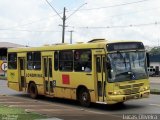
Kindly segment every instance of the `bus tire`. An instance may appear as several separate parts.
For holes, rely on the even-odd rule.
[[[89,91],[85,88],[82,88],[80,91],[78,96],[80,104],[85,107],[89,107],[90,105],[91,100],[90,99],[90,95]]]
[[[29,84],[29,93],[31,98],[36,99],[38,96],[38,92],[36,84],[32,82],[32,83]]]

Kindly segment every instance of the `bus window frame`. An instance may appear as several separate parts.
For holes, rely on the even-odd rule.
[[[61,51],[60,50],[58,55],[59,55],[59,60],[58,60],[59,62],[58,63],[59,63],[59,71],[62,71],[62,72],[72,72],[73,71],[73,66],[75,65],[73,63],[74,63],[73,56],[75,55],[73,54],[73,50],[61,50]],[[66,56],[64,57],[65,51],[67,53],[68,52],[72,53],[71,55],[72,55],[72,56],[70,56],[72,59],[67,59],[65,60],[65,57],[67,58]],[[71,69],[66,69],[68,67],[67,65],[65,65],[67,63],[68,64],[69,61],[71,63],[71,66],[68,66],[71,67]],[[62,56],[64,57],[64,58],[62,59]],[[64,53],[63,52],[64,52]],[[62,55],[63,54],[63,55]],[[69,58],[69,57],[68,57]]]
[[[57,71],[59,70],[59,53],[60,52],[56,51],[54,53],[54,70]]]
[[[17,53],[8,53],[8,69],[12,70],[16,70],[17,68]],[[14,55],[13,54],[15,55],[14,59],[16,59],[14,61],[10,60],[10,55]],[[15,67],[13,67],[13,62],[15,65]],[[11,64],[12,68],[10,66]]]
[[[90,49],[76,49],[78,50],[74,50],[74,66],[74,72],[91,72],[92,70],[92,50]],[[84,52],[85,54],[87,52],[91,52],[88,54],[86,54],[88,58],[87,59],[89,60],[85,61],[87,60],[81,60],[81,56]],[[78,70],[75,69],[77,66],[75,66],[77,64],[79,64],[80,65],[81,63],[81,68],[85,68],[84,69]]]
[[[41,66],[42,62],[41,51],[30,51],[32,52],[27,52],[27,68],[26,66],[27,70],[37,70],[39,71],[43,68],[41,67],[42,65]],[[37,58],[35,56],[36,53],[39,53],[39,56],[37,57],[41,58],[37,60]],[[40,68],[35,68],[35,66],[38,66],[34,63],[38,63],[39,67]],[[28,57],[29,57],[28,53],[29,54],[31,54],[31,59],[30,61]],[[31,68],[29,68],[29,63],[31,63]]]

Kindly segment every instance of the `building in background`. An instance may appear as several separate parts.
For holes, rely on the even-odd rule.
[[[154,74],[158,76],[160,75],[160,54],[156,54],[158,55],[150,55],[149,59],[150,57],[150,70],[152,70],[156,72]]]
[[[21,47],[25,47],[25,46],[13,43],[5,42],[0,42],[0,76],[6,76],[7,66],[7,52],[8,48],[14,48]]]

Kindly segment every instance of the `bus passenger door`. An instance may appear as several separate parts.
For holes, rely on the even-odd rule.
[[[25,58],[22,58],[22,57],[18,59],[19,61],[19,67],[20,71],[19,69],[20,73],[20,83],[19,81],[20,85],[20,91],[26,91],[26,84],[25,71]]]
[[[49,95],[53,95],[53,91],[54,93],[53,89],[53,85],[52,81],[53,83],[52,78],[52,57],[43,57],[43,64],[44,68],[43,66],[44,71],[43,75],[44,73],[44,82],[45,94]]]
[[[105,59],[105,56],[103,55],[98,55],[96,58],[96,67],[97,81],[97,88],[98,102],[105,102],[106,100],[106,83],[105,68],[105,61],[104,63]]]

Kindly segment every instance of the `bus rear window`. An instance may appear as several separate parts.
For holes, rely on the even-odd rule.
[[[15,53],[9,53],[8,56],[8,69],[17,69],[17,54]]]

